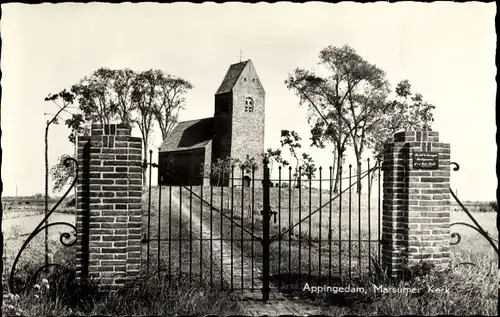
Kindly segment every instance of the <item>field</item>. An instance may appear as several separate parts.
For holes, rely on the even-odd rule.
[[[21,299],[5,296],[4,315],[14,312],[29,316],[47,315],[130,314],[160,314],[167,311],[174,311],[178,314],[200,315],[211,314],[239,314],[242,306],[233,295],[212,289],[230,287],[222,278],[221,266],[210,259],[210,241],[200,239],[199,228],[194,226],[170,205],[169,188],[162,187],[161,213],[158,213],[158,188],[153,189],[151,208],[147,204],[147,193],[143,199],[145,215],[151,210],[151,222],[150,236],[153,240],[160,234],[160,255],[154,241],[150,244],[150,276],[140,281],[131,290],[113,297],[82,296],[76,289],[60,285],[65,275],[51,274],[48,278],[51,289],[22,295]],[[329,285],[327,277],[352,274],[354,278],[345,280],[352,286],[369,288],[391,284],[379,274],[358,274],[359,253],[364,269],[368,267],[368,243],[362,241],[360,254],[358,238],[378,240],[378,206],[376,192],[372,193],[369,217],[367,195],[363,194],[359,197],[353,190],[350,209],[347,191],[340,207],[336,199],[331,205],[331,218],[329,204],[271,244],[270,260],[271,282],[284,293],[310,280],[312,285]],[[444,314],[467,315],[476,314],[497,315],[497,256],[486,240],[473,230],[465,226],[455,225],[450,230],[461,234],[461,241],[452,247],[452,265],[447,269],[429,274],[424,269],[404,285],[424,290],[429,286],[448,287],[451,292],[442,294],[423,293],[418,296],[403,294],[384,294],[374,293],[341,295],[326,293],[314,294],[293,290],[291,295],[324,307],[324,315],[356,314],[361,315],[397,315],[406,314],[429,315]],[[262,191],[256,188],[253,193],[236,188],[220,192],[220,188],[203,188],[203,198],[217,209],[211,212],[206,202],[201,205],[196,195],[202,194],[199,186],[192,194],[186,190],[176,193],[184,206],[191,206],[192,215],[200,217],[203,225],[211,227],[214,233],[221,233],[221,240],[233,241],[231,245],[234,250],[241,249],[244,256],[253,258],[253,263],[256,267],[262,264],[262,247],[257,238],[262,237]],[[320,206],[320,195],[317,189],[302,188],[300,196],[297,189],[271,188],[271,209],[278,212],[275,223],[271,218],[271,236],[275,237]],[[4,286],[14,257],[27,236],[44,217],[41,207],[23,206],[4,211],[5,257]],[[23,279],[43,264],[43,234],[39,234],[25,251],[19,263],[16,275]],[[54,262],[74,262],[74,249],[60,248],[59,236],[67,227],[57,227],[50,230],[50,250],[54,251]],[[495,212],[472,212],[473,216],[494,238],[498,240]],[[51,221],[67,221],[74,224],[74,210],[66,207],[65,212],[52,214]],[[451,222],[473,223],[463,211],[452,211]],[[322,192],[321,206],[330,200],[329,192]],[[349,255],[349,244],[345,241],[339,244],[339,240],[349,240],[349,233],[353,241]],[[376,258],[378,243],[372,242],[372,253]],[[162,271],[159,277],[156,273],[158,258]],[[372,261],[370,267],[376,272],[376,265]],[[143,255],[147,252],[147,244],[144,244]],[[328,270],[331,258],[332,273]],[[331,229],[331,239],[327,238]]]
[[[496,212],[498,208],[497,203],[496,201],[487,202],[475,201],[463,201],[464,206],[471,212]],[[451,206],[451,210],[454,211],[462,211],[462,208],[455,202],[453,202]]]

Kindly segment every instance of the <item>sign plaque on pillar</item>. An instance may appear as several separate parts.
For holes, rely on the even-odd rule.
[[[439,154],[436,152],[413,152],[413,169],[428,170],[435,170],[439,169]]]

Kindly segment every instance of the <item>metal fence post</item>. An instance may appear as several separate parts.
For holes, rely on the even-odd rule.
[[[269,237],[270,229],[270,205],[269,190],[270,186],[269,181],[269,176],[268,161],[267,156],[264,160],[264,168],[263,191],[263,236],[262,242],[263,252],[263,284],[262,288],[263,300],[265,301],[269,300],[269,295],[270,291],[269,286],[269,249],[270,241]]]

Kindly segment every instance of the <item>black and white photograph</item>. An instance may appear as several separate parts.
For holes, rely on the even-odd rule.
[[[1,5],[0,197],[2,261],[2,316],[375,316],[498,315],[498,234],[496,96],[496,3],[438,1],[433,3],[409,2],[211,3],[7,3]]]

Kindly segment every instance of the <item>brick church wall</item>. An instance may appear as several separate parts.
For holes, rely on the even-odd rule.
[[[265,92],[261,84],[253,65],[250,63],[243,71],[238,81],[233,88],[233,103],[232,140],[231,157],[245,161],[248,154],[250,158],[254,156],[259,167],[255,172],[255,177],[257,181],[263,178],[262,158],[261,155],[264,151],[265,104]],[[245,100],[248,96],[254,100],[254,112],[245,112]],[[261,182],[255,181],[256,185]]]

